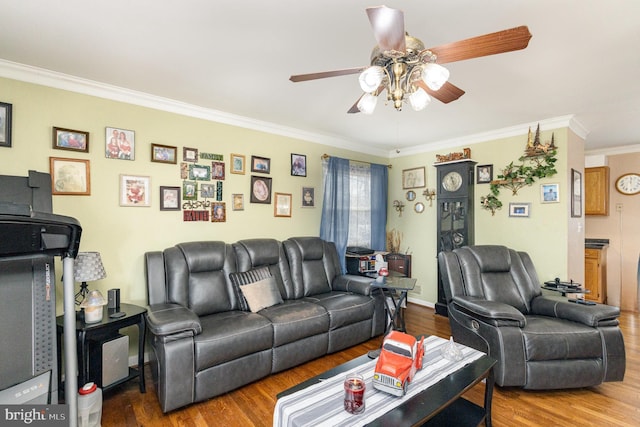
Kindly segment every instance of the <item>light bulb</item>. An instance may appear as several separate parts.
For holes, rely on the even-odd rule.
[[[449,70],[442,66],[438,64],[434,63],[427,63],[424,67],[422,75],[422,78],[429,88],[435,91],[439,90],[447,81],[450,75]]]
[[[421,111],[431,102],[431,98],[422,88],[418,87],[409,97],[409,102],[414,111]]]
[[[384,69],[379,66],[373,66],[368,68],[360,74],[359,79],[360,86],[363,91],[369,93],[375,91],[379,86],[384,78],[385,74]]]
[[[357,103],[357,107],[361,113],[366,114],[372,114],[375,109],[377,103],[378,97],[370,93],[365,93]]]

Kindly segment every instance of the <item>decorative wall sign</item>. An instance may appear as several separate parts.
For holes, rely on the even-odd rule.
[[[219,181],[216,184],[216,199],[217,201],[221,201],[223,197],[223,183]]]
[[[219,154],[205,153],[201,152],[199,158],[205,160],[211,160],[222,161],[223,159],[223,155]]]
[[[183,222],[193,222],[197,221],[204,222],[209,222],[210,215],[208,210],[183,210]]]

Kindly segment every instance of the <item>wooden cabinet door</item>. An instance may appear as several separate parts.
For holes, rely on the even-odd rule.
[[[585,280],[584,287],[590,292],[585,294],[585,298],[602,304],[606,303],[606,272],[605,249],[597,249],[587,248],[585,251]]]
[[[585,215],[601,215],[605,216],[609,214],[609,167],[605,166],[600,167],[586,168],[585,171]]]

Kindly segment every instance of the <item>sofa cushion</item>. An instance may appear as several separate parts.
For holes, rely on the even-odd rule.
[[[526,361],[533,361],[579,359],[594,359],[601,358],[603,345],[600,333],[597,329],[575,322],[543,316],[526,316],[527,323],[522,332],[524,344]]]
[[[283,300],[278,290],[276,282],[274,277],[269,277],[255,282],[240,286],[240,289],[251,311],[255,313],[263,309],[274,305],[283,303]]]
[[[325,308],[329,314],[330,324],[329,329],[333,330],[362,321],[372,319],[376,302],[371,297],[343,292],[333,291],[328,293],[320,294],[305,298],[306,301],[313,302]]]
[[[262,267],[243,272],[233,273],[229,274],[229,278],[232,284],[233,289],[240,306],[240,309],[244,311],[250,311],[249,306],[240,288],[241,286],[257,282],[257,281],[271,277],[270,271],[268,267]]]
[[[316,335],[329,332],[329,317],[326,310],[320,305],[309,302],[298,300],[288,300],[281,304],[263,309],[259,314],[267,318],[271,322],[273,329],[273,346],[276,347]]]

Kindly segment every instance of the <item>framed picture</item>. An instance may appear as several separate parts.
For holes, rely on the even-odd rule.
[[[215,195],[215,188],[213,184],[201,184],[200,187],[200,197],[205,198],[213,198]]]
[[[231,171],[229,171],[233,174],[245,174],[245,155],[235,154],[231,153]]]
[[[212,162],[211,179],[216,180],[224,180],[225,178],[225,163],[223,162]]]
[[[192,180],[207,181],[211,180],[211,167],[207,165],[201,165],[193,164],[189,166],[189,177],[188,179]]]
[[[402,179],[403,189],[417,188],[426,187],[426,182],[425,167],[417,167],[419,168],[407,169],[403,170],[402,175]]]
[[[266,174],[270,173],[270,159],[268,158],[253,156],[251,156],[251,172],[265,173]]]
[[[181,191],[180,187],[160,186],[160,211],[179,211],[180,209]]]
[[[302,192],[301,197],[302,203],[302,207],[315,207],[315,188],[313,187],[302,187]]]
[[[198,192],[198,186],[197,182],[193,181],[184,181],[183,184],[183,200],[197,200]]]
[[[53,127],[52,146],[55,149],[67,150],[83,152],[89,152],[89,133],[87,132],[62,128],[57,127]]]
[[[288,193],[278,193],[274,193],[275,198],[274,209],[274,217],[291,217],[292,195]]]
[[[232,194],[232,210],[236,211],[240,211],[244,210],[244,195],[242,194]]]
[[[52,186],[52,195],[90,195],[90,164],[89,160],[79,159],[50,157],[50,171]]]
[[[509,217],[530,217],[530,209],[531,203],[509,203]]]
[[[555,203],[559,202],[559,184],[555,183],[553,184],[541,184],[540,189],[541,187],[541,203]]]
[[[0,147],[12,147],[11,131],[12,133],[12,104],[0,102]]]
[[[150,176],[137,176],[120,174],[120,206],[137,207],[146,207],[150,206],[150,199],[151,195],[150,188]]]
[[[571,217],[582,217],[582,173],[574,169],[571,169]]]
[[[296,154],[291,153],[291,175],[296,176],[307,177],[306,159],[306,155]]]
[[[106,149],[105,153],[107,158],[129,160],[135,160],[135,133],[134,131],[110,127],[106,127],[106,137],[105,139]]]
[[[188,162],[196,162],[198,158],[198,149],[193,148],[183,147],[183,161]]]
[[[493,180],[493,165],[479,165],[476,170],[477,174],[476,183],[480,184],[489,183]]]
[[[211,222],[225,222],[226,220],[226,207],[225,202],[214,202],[213,204],[212,202],[211,213]]]
[[[177,164],[177,147],[157,144],[151,143],[151,161],[154,162],[173,164]]]
[[[271,191],[272,179],[270,178],[255,176],[251,176],[250,201],[252,203],[271,204]]]

